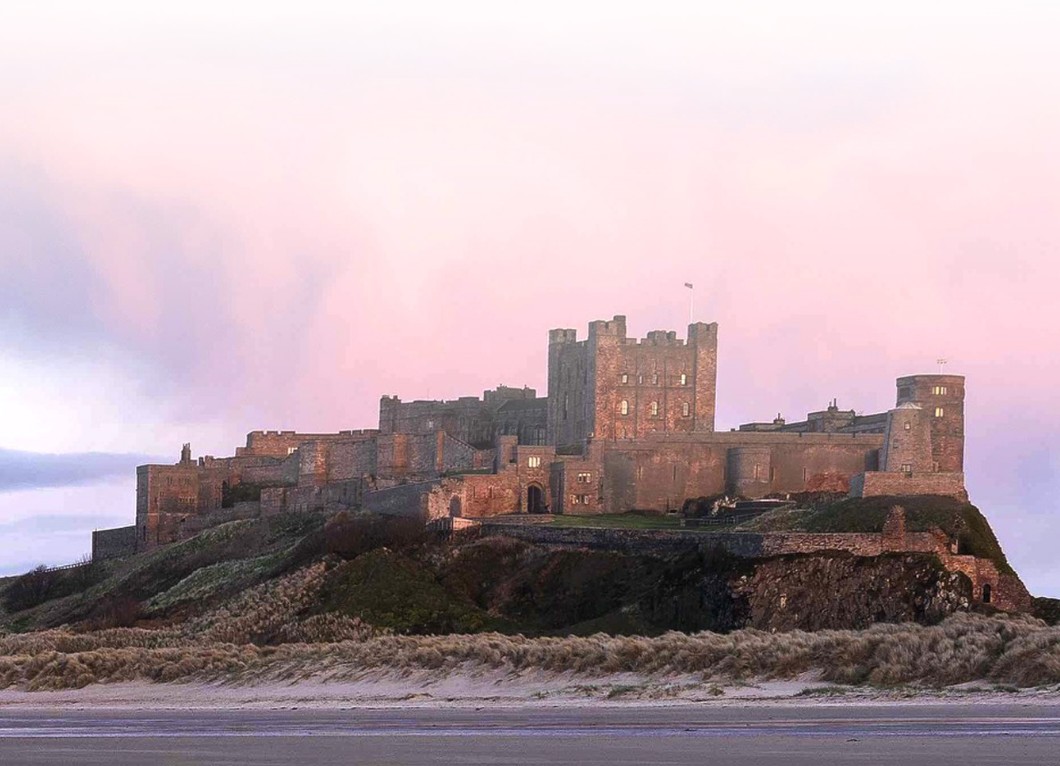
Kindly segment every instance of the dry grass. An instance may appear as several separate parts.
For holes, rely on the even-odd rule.
[[[309,677],[352,678],[365,671],[427,671],[439,676],[483,669],[500,669],[507,672],[541,671],[593,677],[629,672],[660,679],[679,674],[700,674],[705,681],[744,681],[789,678],[816,670],[825,682],[885,686],[912,684],[939,687],[975,681],[1018,687],[1060,684],[1060,630],[1030,618],[957,615],[936,626],[878,625],[866,630],[776,633],[746,630],[725,635],[669,633],[659,637],[614,637],[601,634],[589,637],[533,638],[495,634],[428,636],[380,635],[353,619],[324,614],[278,627],[278,638],[299,642],[265,646],[217,638],[242,639],[274,624],[281,609],[261,617],[248,595],[245,611],[198,625],[198,631],[118,629],[78,635],[62,630],[0,638],[0,686],[32,690],[81,687],[96,682],[209,680],[240,683]],[[292,609],[315,584],[316,571],[299,573],[301,591],[293,579],[276,586]]]

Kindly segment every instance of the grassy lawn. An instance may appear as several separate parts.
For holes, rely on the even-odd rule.
[[[675,529],[680,528],[680,516],[662,515],[656,516],[631,513],[623,514],[559,515],[554,517],[551,526],[558,527],[584,527],[607,528],[636,529]]]

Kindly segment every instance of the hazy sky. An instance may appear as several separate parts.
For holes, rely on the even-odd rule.
[[[1060,365],[1057,354],[1060,217],[1060,4],[1052,2],[550,3],[370,3],[126,3],[101,1],[5,9],[0,27],[0,448],[0,572],[73,559],[88,550],[91,528],[132,523],[135,464],[144,453],[175,461],[185,440],[200,454],[228,455],[252,428],[334,429],[375,426],[379,394],[436,398],[478,393],[499,383],[545,388],[546,331],[625,313],[632,333],[687,325],[687,280],[697,285],[697,320],[720,322],[719,427],[822,408],[830,398],[867,413],[892,406],[896,376],[934,370],[937,356],[968,377],[968,484],[1033,592],[1060,596],[1054,523],[1060,484]],[[24,453],[97,453],[92,474],[62,471],[72,461]],[[3,481],[35,459],[40,465],[33,487]]]

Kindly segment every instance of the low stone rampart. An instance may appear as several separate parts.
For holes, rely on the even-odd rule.
[[[365,493],[363,503],[364,509],[370,512],[388,515],[415,516],[427,520],[427,497],[433,487],[439,486],[440,480],[431,480],[400,485],[393,487]]]
[[[92,561],[98,561],[125,557],[132,555],[136,552],[137,536],[137,528],[134,524],[130,526],[94,531],[92,535]]]
[[[858,474],[851,478],[850,496],[855,497],[931,495],[947,496],[967,500],[963,473],[935,473],[931,472],[910,474],[898,472],[888,472],[878,471]]]

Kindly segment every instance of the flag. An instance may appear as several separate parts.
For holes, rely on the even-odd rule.
[[[687,282],[683,284],[686,288],[693,289],[693,284]]]

